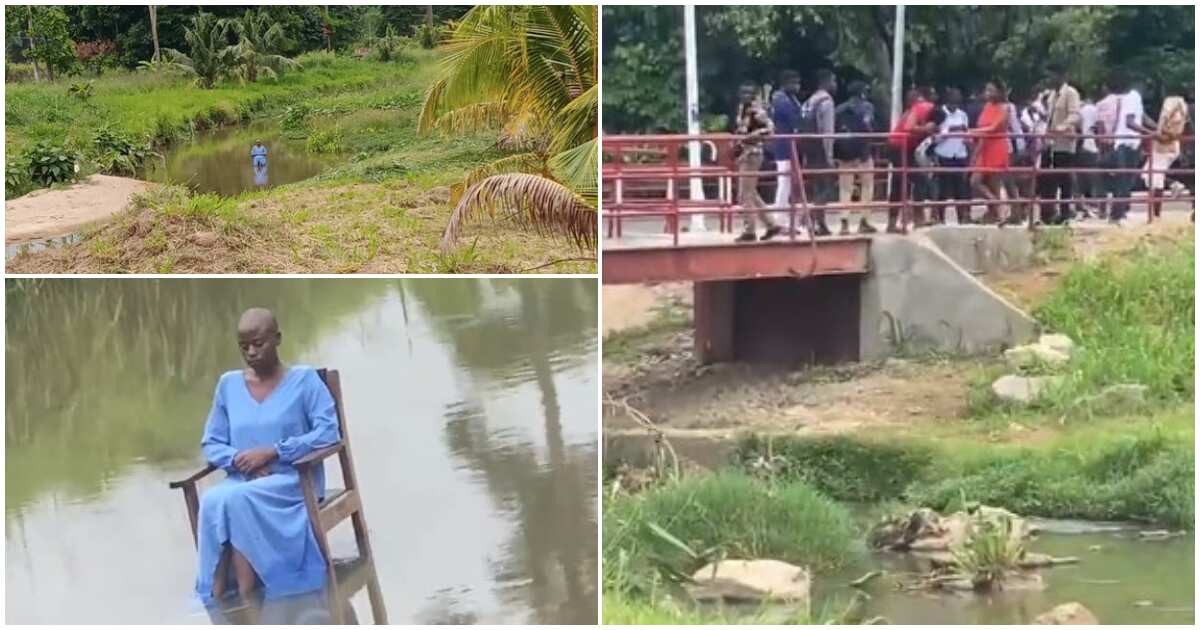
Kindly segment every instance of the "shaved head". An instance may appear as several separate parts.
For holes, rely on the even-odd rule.
[[[267,309],[257,307],[246,310],[240,317],[237,328],[237,338],[243,361],[258,374],[272,374],[279,366],[278,347],[283,339],[273,312]]]
[[[270,310],[260,307],[256,307],[246,310],[239,319],[238,328],[239,333],[243,331],[256,331],[260,330],[268,332],[278,332],[278,325],[274,315]]]

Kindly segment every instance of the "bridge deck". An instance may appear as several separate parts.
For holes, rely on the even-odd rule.
[[[838,275],[867,273],[870,238],[856,236],[821,238],[814,244],[806,238],[791,239],[781,236],[768,242],[733,243],[734,234],[716,232],[680,233],[678,246],[672,234],[627,233],[621,237],[604,239],[602,281],[606,284],[652,283],[657,282],[735,280],[778,277],[802,277],[810,275]]]

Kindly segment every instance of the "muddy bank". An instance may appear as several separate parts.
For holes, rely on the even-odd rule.
[[[5,238],[8,245],[43,239],[66,236],[77,232],[90,225],[107,220],[127,207],[135,194],[142,193],[158,185],[136,179],[96,174],[65,188],[39,190],[5,202]]]

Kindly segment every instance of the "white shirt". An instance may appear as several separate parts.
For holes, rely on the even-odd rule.
[[[1098,148],[1095,140],[1093,136],[1093,128],[1097,121],[1098,111],[1096,105],[1091,103],[1084,103],[1080,108],[1080,112],[1082,132],[1085,136],[1081,144],[1081,150],[1086,152],[1093,153],[1098,152]]]
[[[967,146],[963,137],[939,137],[933,152],[940,157],[949,159],[960,158],[966,158],[968,154]],[[960,108],[952,112],[948,108],[943,107],[945,117],[938,129],[939,134],[951,133],[950,129],[956,127],[969,128],[969,121],[966,112]]]
[[[1140,124],[1144,117],[1144,110],[1141,96],[1135,89],[1126,94],[1121,96],[1119,102],[1119,115],[1115,132],[1118,136],[1126,136],[1116,140],[1114,144],[1118,147],[1127,147],[1137,150],[1143,142],[1139,133],[1128,126],[1127,121],[1132,116],[1134,121]]]

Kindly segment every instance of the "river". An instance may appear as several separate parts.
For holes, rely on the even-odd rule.
[[[6,622],[72,624],[210,623],[209,615],[191,598],[195,559],[182,496],[166,486],[202,465],[197,445],[216,379],[222,371],[240,366],[233,328],[239,312],[252,304],[271,307],[281,319],[283,360],[341,370],[349,433],[387,615],[391,623],[592,623],[596,622],[597,306],[593,280],[238,279],[118,280],[35,279],[7,282],[6,413]],[[347,522],[333,532],[334,557],[353,555],[353,535]],[[365,588],[350,597],[359,620],[371,619]],[[339,487],[340,475],[330,474],[330,487]]]
[[[223,127],[197,133],[193,139],[179,144],[167,150],[163,161],[151,160],[146,173],[146,180],[184,184],[199,193],[216,193],[227,197],[244,192],[269,188],[309,178],[321,172],[327,164],[327,160],[307,152],[304,138],[291,139],[282,134],[276,121],[272,119],[255,122],[248,125]],[[259,168],[251,165],[250,150],[256,141],[262,141],[268,150],[267,167]]]

